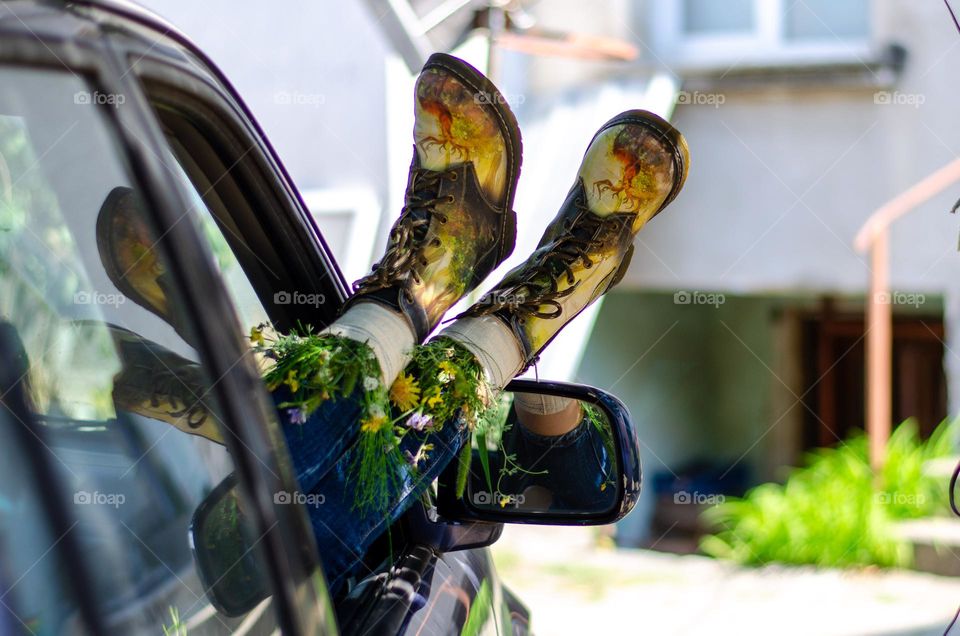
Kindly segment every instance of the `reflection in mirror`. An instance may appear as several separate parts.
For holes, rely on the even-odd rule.
[[[243,517],[242,504],[237,492],[235,475],[231,474],[212,491],[196,510],[189,531],[195,559],[208,598],[217,609],[228,616],[237,616],[247,613],[268,596],[266,584],[250,547],[255,544],[244,530],[249,524]]]
[[[612,427],[606,412],[597,405],[565,397],[536,393],[504,392],[498,408],[479,427],[474,439],[473,455],[465,497],[469,505],[477,509],[505,514],[570,514],[599,515],[611,512],[618,501],[617,458]]]

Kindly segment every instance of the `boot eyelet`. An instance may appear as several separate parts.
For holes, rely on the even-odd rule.
[[[452,195],[447,195],[446,200],[447,203],[454,203],[455,201],[455,197]]]
[[[451,172],[450,174],[449,172],[449,177],[450,181],[457,181],[459,177],[459,174],[455,172]]]

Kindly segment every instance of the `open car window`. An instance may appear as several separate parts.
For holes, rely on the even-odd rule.
[[[143,85],[171,151],[163,163],[185,186],[196,205],[192,206],[203,234],[215,254],[244,330],[266,321],[283,332],[302,327],[323,328],[336,316],[341,300],[334,281],[338,275],[332,268],[318,273],[309,271],[303,250],[293,246],[304,239],[303,232],[290,225],[294,212],[288,208],[289,203],[276,192],[275,175],[265,169],[256,139],[210,94],[198,88],[196,94],[175,88],[153,78],[170,71],[162,65],[143,64],[149,71]]]

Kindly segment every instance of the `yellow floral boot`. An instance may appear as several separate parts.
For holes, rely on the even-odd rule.
[[[557,215],[547,228],[536,250],[525,262],[513,270],[477,303],[464,313],[465,317],[496,316],[504,322],[516,338],[524,357],[524,369],[530,365],[564,325],[621,280],[632,258],[634,238],[641,228],[672,201],[682,188],[689,165],[687,144],[682,135],[663,119],[649,112],[635,110],[623,113],[610,120],[595,135],[585,154],[575,183]]]
[[[488,79],[464,61],[445,54],[433,54],[426,63],[416,83],[415,104],[414,151],[402,213],[391,230],[386,252],[370,274],[355,283],[356,292],[347,307],[370,300],[402,313],[418,342],[422,342],[451,306],[473,289],[512,252],[515,241],[516,216],[512,208],[521,161],[521,140],[517,123],[504,98]]]

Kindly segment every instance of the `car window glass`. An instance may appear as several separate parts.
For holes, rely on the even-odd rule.
[[[157,233],[130,179],[104,114],[106,108],[123,108],[124,96],[100,94],[78,77],[65,72],[0,68],[0,233],[0,325],[23,352],[23,380],[76,521],[73,530],[93,573],[92,587],[111,634],[230,633],[242,623],[269,631],[274,620],[266,600],[248,615],[230,616],[211,604],[190,548],[189,531],[193,515],[211,491],[232,473],[233,463],[222,444],[220,409],[210,391],[216,381],[199,362],[193,330],[164,255],[165,239]],[[6,483],[0,492],[1,586],[8,580],[34,601],[19,609],[28,623],[42,606],[48,608],[40,633],[65,633],[77,611],[71,599],[59,593],[65,573],[45,557],[32,558],[40,548],[54,544],[29,509],[30,490]],[[254,532],[235,520],[222,528],[225,533],[241,533],[252,550],[237,557],[237,572],[257,571],[263,568]],[[12,559],[10,549],[32,542],[38,544]],[[230,262],[220,266],[230,279]]]
[[[242,326],[247,329],[251,327],[268,321],[269,317],[264,306],[225,236],[225,232],[230,232],[235,241],[241,241],[238,233],[218,224],[203,198],[216,199],[216,193],[213,185],[204,183],[196,187],[186,173],[183,167],[169,152],[164,162],[173,174],[185,187],[190,199],[190,205],[187,214],[196,225],[212,251],[218,268],[236,309]]]

